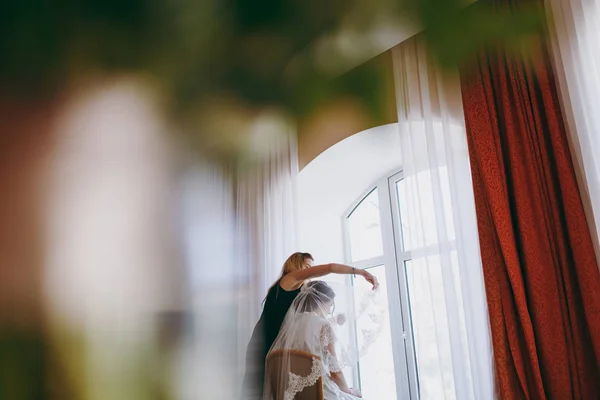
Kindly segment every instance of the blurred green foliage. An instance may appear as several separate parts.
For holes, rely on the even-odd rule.
[[[46,352],[46,346],[43,336],[36,332],[8,329],[0,329],[0,399],[21,400],[33,400],[44,399],[47,387]]]
[[[535,1],[503,0],[481,0],[466,8],[462,0],[408,0],[407,5],[426,28],[424,35],[430,50],[442,65],[450,67],[458,65],[468,60],[476,51],[488,46],[501,45],[508,49],[518,49],[529,34],[542,32],[544,16],[541,4]]]
[[[426,38],[435,55],[446,65],[460,62],[479,46],[490,41],[513,41],[532,30],[539,20],[538,12],[512,13],[509,9],[499,11],[488,1],[466,8],[460,0],[411,0],[397,1],[335,0],[324,2],[313,0],[179,0],[171,1],[149,0],[14,0],[0,2],[0,85],[5,93],[24,95],[41,95],[58,90],[75,78],[92,74],[105,74],[129,72],[144,73],[158,82],[175,112],[192,111],[214,96],[227,96],[253,106],[274,105],[284,108],[293,115],[305,115],[321,102],[336,96],[351,95],[366,88],[377,90],[378,79],[368,70],[353,80],[355,85],[328,85],[333,77],[317,68],[310,58],[290,69],[292,62],[317,39],[334,32],[349,18],[359,31],[382,7],[384,12],[402,14],[420,22],[427,29]],[[377,105],[369,104],[370,110],[377,112]]]

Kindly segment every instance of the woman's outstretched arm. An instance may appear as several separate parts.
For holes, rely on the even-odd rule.
[[[283,289],[288,290],[293,290],[298,288],[302,283],[308,279],[320,277],[327,275],[331,273],[338,274],[355,274],[364,277],[368,282],[372,284],[374,289],[378,287],[379,285],[377,278],[365,270],[357,269],[347,265],[332,263],[329,264],[319,265],[296,271],[287,274],[281,279],[280,284]]]

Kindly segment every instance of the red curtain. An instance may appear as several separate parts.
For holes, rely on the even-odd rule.
[[[522,57],[510,56],[501,49],[481,51],[473,62],[460,72],[473,178],[482,258],[489,311],[499,392],[503,399],[600,399],[600,276],[577,185],[547,48],[541,40],[534,53]]]

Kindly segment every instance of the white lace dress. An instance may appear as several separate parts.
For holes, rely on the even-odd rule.
[[[339,372],[343,363],[343,355],[332,354],[330,350],[335,338],[331,322],[315,313],[304,313],[299,315],[299,319],[296,326],[295,339],[291,344],[290,348],[301,350],[317,355],[322,359],[319,363],[318,358],[314,360],[312,372],[310,376],[304,377],[295,376],[290,383],[286,396],[286,400],[294,398],[295,394],[307,386],[313,385],[320,375],[323,379],[323,384],[324,400],[359,400],[360,398],[341,391],[337,384],[330,378],[330,372]]]

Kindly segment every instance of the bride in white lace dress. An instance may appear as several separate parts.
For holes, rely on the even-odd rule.
[[[364,351],[344,346],[335,334],[335,323],[332,314],[335,304],[335,293],[330,285],[322,281],[315,281],[305,284],[288,311],[279,334],[268,354],[282,353],[282,360],[276,370],[266,368],[270,372],[266,374],[265,391],[263,400],[291,400],[304,389],[315,385],[320,377],[322,380],[324,400],[356,400],[362,398],[359,391],[349,386],[344,376],[343,369],[349,366],[354,366],[359,353]],[[285,350],[299,350],[311,354],[313,359],[311,372],[303,377],[294,373],[292,352],[285,352]],[[363,332],[372,341],[374,332]],[[376,320],[379,315],[371,313],[371,319]]]

